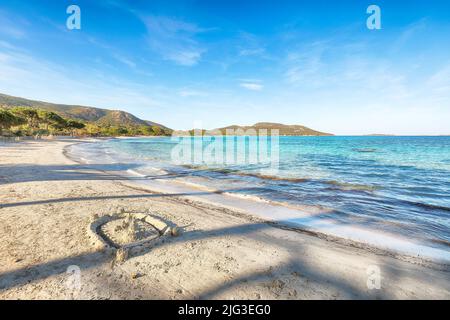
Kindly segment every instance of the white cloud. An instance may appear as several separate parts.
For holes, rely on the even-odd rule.
[[[149,88],[138,84],[98,73],[94,70],[89,68],[75,69],[68,69],[41,59],[35,59],[29,52],[3,49],[0,48],[0,86],[2,93],[34,99],[58,103],[88,105],[100,107],[124,109],[131,107],[139,108],[156,106],[158,103],[153,97],[149,97],[148,92]],[[156,96],[158,90],[152,90]]]
[[[150,48],[165,59],[173,62],[179,65],[186,66],[194,66],[201,60],[202,56],[206,51],[198,42],[195,38],[199,33],[208,31],[207,29],[203,29],[194,24],[166,17],[154,16],[147,16],[142,19],[147,29],[148,34],[147,37]]]
[[[10,43],[6,41],[0,41],[0,47],[2,47],[8,49],[18,49]]]
[[[113,46],[106,44],[91,36],[87,37],[88,43],[94,45],[103,50],[108,57],[110,57],[118,62],[127,66],[136,74],[141,75],[148,77],[152,77],[154,74],[150,71],[146,70],[143,66],[138,63],[143,62],[147,63],[145,59],[135,59],[130,57],[123,54],[121,50]],[[109,68],[114,67],[107,63],[101,57],[97,57],[92,60],[97,64],[101,64]]]
[[[3,10],[0,10],[0,33],[9,37],[17,39],[21,39],[26,37],[26,32],[25,27],[29,25],[28,21],[20,17],[15,17]]]
[[[189,97],[199,97],[208,95],[206,93],[194,90],[186,89],[182,89],[184,90],[179,91],[179,95],[182,97],[188,98]]]
[[[124,64],[133,69],[136,68],[136,63],[130,59],[119,54],[113,54],[112,56],[118,61]]]
[[[431,89],[438,93],[442,93],[446,95],[448,98],[450,91],[450,64],[447,64],[447,65],[441,68],[430,77],[426,83]]]
[[[394,52],[398,52],[408,44],[408,42],[411,42],[418,33],[423,32],[426,30],[427,26],[427,20],[426,18],[422,18],[422,19],[410,24],[401,32],[400,36],[396,39],[392,45],[391,50]]]
[[[194,66],[200,61],[203,51],[199,50],[188,49],[190,50],[186,50],[169,53],[166,54],[165,57],[168,60],[170,60],[180,65],[185,66]]]
[[[288,53],[286,58],[284,78],[288,84],[299,89],[340,93],[347,92],[353,96],[360,95],[361,97],[365,96],[366,100],[370,99],[395,101],[404,100],[411,97],[410,81],[407,72],[395,66],[393,62],[385,59],[366,55],[368,48],[364,42],[359,42],[340,44],[339,39],[331,39],[303,45]]]
[[[326,43],[316,42],[292,52],[288,52],[286,61],[287,65],[287,69],[285,73],[285,78],[289,84],[302,84],[306,83],[314,85],[321,85],[325,79],[323,70],[324,64],[322,60],[322,55],[327,49]]]
[[[239,51],[239,55],[242,56],[259,56],[264,54],[265,53],[265,49],[263,48],[253,48],[249,49],[242,49]]]
[[[259,83],[249,82],[244,82],[240,83],[240,85],[241,87],[252,91],[261,91],[264,87],[263,85]]]

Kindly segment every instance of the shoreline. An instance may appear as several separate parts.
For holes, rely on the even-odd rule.
[[[33,141],[4,146],[0,158],[0,225],[3,229],[0,235],[0,254],[3,258],[0,264],[0,299],[30,298],[37,299],[79,298],[96,299],[233,299],[355,299],[374,298],[385,299],[450,298],[449,269],[424,261],[409,261],[372,248],[358,248],[356,244],[335,242],[329,237],[277,225],[216,205],[198,202],[179,195],[166,195],[141,189],[125,178],[71,161],[62,153],[65,147],[77,141]],[[111,266],[109,255],[94,246],[85,231],[94,214],[106,214],[117,206],[139,212],[149,211],[182,228],[179,237],[168,238],[132,255],[121,265]],[[82,272],[81,292],[68,291],[65,285],[67,279],[66,270],[69,265],[79,265]],[[376,265],[381,270],[382,282],[380,291],[367,288],[368,267]]]
[[[450,253],[445,244],[438,247],[431,247],[382,230],[375,230],[358,226],[342,226],[327,218],[316,218],[316,216],[326,215],[328,209],[302,205],[296,206],[246,195],[241,195],[223,190],[218,190],[179,179],[172,181],[155,176],[150,180],[134,180],[133,177],[145,178],[146,176],[131,169],[124,171],[114,171],[115,174],[128,178],[130,187],[135,186],[153,192],[172,194],[184,194],[186,198],[246,214],[261,221],[269,223],[283,227],[310,233],[320,237],[356,247],[368,249],[372,252],[376,252],[419,264],[436,264],[445,268],[450,266]],[[90,159],[78,158],[76,154],[70,155],[69,146],[65,146],[64,153],[70,160],[89,166]],[[95,140],[89,143],[95,143]]]

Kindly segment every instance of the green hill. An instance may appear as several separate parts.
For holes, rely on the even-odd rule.
[[[166,134],[170,134],[173,130],[154,122],[140,119],[130,113],[118,110],[111,110],[85,106],[57,104],[32,100],[0,94],[0,107],[24,106],[42,109],[54,112],[63,117],[79,120],[97,125],[103,127],[114,126],[118,127],[122,126],[127,127],[158,127]],[[250,129],[258,130],[261,129],[268,129],[270,134],[270,129],[278,129],[281,136],[330,136],[331,134],[317,131],[301,125],[287,125],[278,123],[262,122],[249,126],[245,126],[233,125],[217,129],[225,134],[226,129],[241,130],[246,131]],[[193,134],[190,132],[186,131],[186,134]]]
[[[94,123],[103,126],[156,126],[166,131],[172,131],[172,130],[160,124],[153,122],[140,119],[131,114],[130,113],[118,110],[110,110],[85,106],[71,105],[57,104],[39,101],[31,100],[23,98],[0,94],[0,107],[24,106],[42,109],[54,112],[66,118],[70,118]]]
[[[262,122],[261,123],[257,123],[251,126],[245,126],[233,125],[217,129],[215,130],[219,130],[224,134],[227,129],[237,130],[241,130],[245,131],[253,129],[257,131],[261,129],[267,129],[269,135],[271,130],[275,129],[279,130],[279,135],[282,136],[332,136],[332,134],[317,131],[304,126],[298,125],[287,125],[278,123]]]

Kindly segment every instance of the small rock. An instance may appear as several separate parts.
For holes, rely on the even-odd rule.
[[[142,276],[140,273],[132,273],[131,276],[132,279],[136,279]]]
[[[291,273],[292,275],[297,277],[301,277],[301,275],[297,272],[295,271]]]
[[[270,286],[273,288],[280,289],[282,289],[285,285],[285,284],[282,280],[276,279],[278,280],[273,280]]]

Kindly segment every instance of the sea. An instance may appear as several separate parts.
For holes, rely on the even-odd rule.
[[[179,186],[173,192],[182,190],[184,194],[207,196],[209,192],[212,198],[236,207],[254,208],[253,214],[306,228],[413,254],[449,259],[450,249],[450,136],[324,136],[320,137],[300,136],[281,136],[273,140],[263,141],[256,140],[257,147],[250,147],[253,143],[249,137],[220,137],[162,137],[110,139],[70,146],[68,153],[83,164],[117,172],[124,172],[129,178],[148,185],[159,183],[165,186]],[[268,148],[260,147],[267,142]]]

